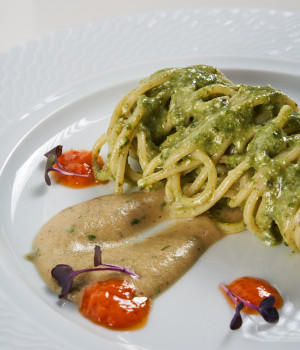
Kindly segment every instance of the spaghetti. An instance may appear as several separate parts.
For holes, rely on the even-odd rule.
[[[170,205],[171,214],[175,218],[192,218],[210,210],[214,207],[223,203],[232,208],[240,208],[243,213],[243,220],[235,223],[217,222],[226,233],[241,232],[245,227],[268,245],[273,245],[283,240],[294,251],[300,251],[300,185],[298,180],[300,173],[300,114],[296,103],[280,91],[268,86],[264,87],[232,84],[217,68],[201,65],[184,68],[176,68],[160,70],[141,82],[119,102],[113,113],[107,133],[99,138],[93,147],[93,169],[95,177],[100,181],[111,179],[115,180],[115,193],[122,193],[125,180],[136,183],[140,189],[152,190],[164,185],[166,198]],[[102,147],[107,142],[109,150],[107,160],[102,170],[99,168],[97,160]],[[138,168],[132,161],[137,160]]]

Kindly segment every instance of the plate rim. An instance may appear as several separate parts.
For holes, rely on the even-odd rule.
[[[30,46],[37,41],[41,40],[39,41],[48,40],[45,38],[49,38],[49,36],[53,38],[61,32],[62,33],[66,31],[71,30],[82,28],[86,26],[86,28],[90,28],[97,23],[99,23],[103,21],[115,20],[121,17],[122,17],[123,19],[124,15],[120,16],[116,16],[108,18],[104,20],[98,20],[75,26],[61,29],[61,30],[56,31],[49,33],[47,33],[42,36],[38,38],[33,39],[27,42],[0,53],[0,60],[1,62],[1,57],[5,56],[8,52],[9,55],[15,55],[20,48],[26,49],[25,48]],[[168,11],[175,12],[173,11],[180,13],[178,12],[184,13],[186,9],[187,8],[182,8],[184,9],[175,9],[159,11],[142,12],[128,15],[131,18],[137,16],[136,18],[140,15],[149,16],[163,12],[163,13],[167,13]],[[2,297],[2,301],[10,303],[9,302],[9,298],[0,291],[0,305],[0,309],[7,310],[5,309],[7,308],[3,307],[4,303],[1,303],[1,299]],[[271,10],[259,9],[251,8],[251,10],[259,11],[260,13],[265,12],[271,13],[269,12],[275,10]],[[270,61],[274,61],[274,64],[280,64],[280,62],[284,61],[284,60],[276,58],[272,58],[274,59]],[[296,60],[292,59],[291,60],[287,59],[286,62],[293,63],[300,67],[300,65]],[[53,337],[52,333],[48,331],[46,331],[46,337]],[[143,66],[147,64],[151,65],[151,62],[144,62],[139,65]],[[31,319],[32,318],[25,317],[26,322],[30,323]],[[253,59],[254,59],[260,60],[264,58],[254,56]],[[5,323],[4,322],[2,318],[2,321],[0,316],[0,318],[0,325]],[[208,9],[216,9],[211,7],[206,7],[202,9]],[[283,12],[288,12],[286,11],[282,11],[276,10],[275,9],[276,13]],[[300,12],[295,12],[300,19]],[[15,343],[11,342],[11,345],[13,349],[14,347]],[[43,307],[39,305],[42,309],[46,311],[47,308]],[[110,75],[112,70],[113,71],[116,69],[113,69],[106,74]],[[69,87],[73,90],[74,86],[75,85],[73,85]],[[237,9],[235,8],[230,8],[226,7],[225,9]],[[8,160],[7,155],[5,155],[5,160]],[[77,83],[79,84],[83,82],[79,80]],[[19,312],[16,308],[14,310],[15,312]],[[243,12],[244,11],[248,9],[242,8]],[[241,57],[245,58],[246,57],[241,55],[240,57]],[[230,60],[230,56],[226,57]],[[192,58],[193,59],[197,58],[196,57],[196,56]],[[10,280],[10,276],[5,276],[8,277]],[[185,59],[182,56],[181,59]],[[156,61],[160,63],[160,60]],[[5,167],[5,163],[2,168]],[[7,314],[6,312],[6,316],[10,316]],[[110,346],[108,342],[107,346]],[[123,347],[123,344],[119,346]],[[56,348],[60,349],[60,346]],[[0,171],[0,176],[1,174],[1,169]],[[189,8],[190,12],[191,8]],[[235,58],[238,56],[234,56]],[[269,58],[267,59],[265,60],[269,60]],[[299,70],[299,74],[300,76],[300,72]],[[247,57],[250,59],[252,58]],[[15,285],[14,281],[13,284]],[[199,9],[198,6],[197,9]],[[93,79],[92,76],[91,79]],[[68,345],[68,343],[65,344]],[[220,9],[222,8],[217,8]],[[290,12],[292,11],[287,11]]]

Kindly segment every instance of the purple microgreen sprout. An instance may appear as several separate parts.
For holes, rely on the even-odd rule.
[[[257,306],[240,297],[236,294],[229,290],[224,284],[220,283],[219,285],[225,292],[230,298],[236,306],[234,315],[229,327],[233,330],[240,328],[242,324],[242,320],[240,312],[244,306],[246,306],[255,310],[263,317],[266,322],[271,323],[277,323],[279,319],[279,315],[277,310],[274,306],[275,300],[274,296],[268,296],[262,300],[259,306]]]
[[[262,316],[266,322],[271,323],[277,323],[279,319],[279,315],[277,310],[274,306],[275,301],[275,297],[273,296],[268,296],[262,300],[258,308],[258,311]]]
[[[59,264],[52,269],[51,274],[57,281],[60,287],[62,287],[61,292],[59,295],[59,299],[65,296],[70,292],[73,282],[74,278],[79,274],[86,272],[97,271],[103,271],[107,270],[116,271],[128,274],[136,278],[140,278],[139,275],[123,267],[116,265],[107,264],[102,262],[101,254],[101,250],[100,246],[96,245],[94,252],[94,268],[90,268],[77,270],[73,270],[72,267],[66,264]],[[96,267],[101,265],[104,267]]]
[[[51,171],[55,171],[61,174],[71,176],[85,177],[89,177],[89,174],[80,174],[72,172],[62,167],[63,166],[59,163],[58,158],[62,153],[62,146],[58,145],[43,155],[48,158],[47,159],[45,170],[45,180],[46,184],[50,186],[51,185],[51,181],[48,173]],[[56,164],[57,168],[52,165]]]
[[[236,304],[235,313],[232,319],[230,324],[230,328],[233,330],[239,329],[241,326],[243,322],[242,319],[240,312],[243,308],[244,307],[244,303],[242,302],[240,302]]]

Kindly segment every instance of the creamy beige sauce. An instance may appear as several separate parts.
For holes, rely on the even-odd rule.
[[[51,219],[41,228],[33,243],[33,249],[39,250],[33,261],[45,282],[55,293],[59,294],[61,290],[56,281],[51,275],[51,270],[58,264],[68,264],[75,270],[93,267],[94,248],[96,244],[101,246],[103,262],[122,266],[140,275],[139,280],[123,273],[108,271],[101,272],[97,271],[80,274],[74,279],[73,288],[67,297],[80,306],[84,289],[86,285],[113,278],[119,278],[133,281],[137,289],[137,294],[152,298],[166,289],[179,279],[212,244],[220,239],[223,235],[214,222],[208,216],[203,215],[193,219],[171,221],[168,208],[164,200],[164,191],[145,192],[141,191],[133,194],[120,195],[114,194],[100,197],[66,208]]]

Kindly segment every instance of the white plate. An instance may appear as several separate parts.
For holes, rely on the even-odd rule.
[[[187,349],[251,349],[297,349],[300,341],[300,282],[299,278],[300,254],[291,254],[285,246],[266,248],[252,234],[244,233],[226,238],[212,247],[179,282],[155,300],[146,328],[132,332],[111,331],[97,326],[82,318],[72,304],[60,301],[45,287],[32,264],[22,258],[30,250],[33,238],[42,224],[55,213],[67,206],[112,190],[111,185],[81,190],[74,190],[54,185],[49,188],[43,182],[43,153],[55,145],[63,143],[65,151],[71,147],[90,149],[98,136],[105,130],[109,116],[116,102],[143,77],[160,68],[204,63],[219,66],[233,81],[254,84],[270,84],[283,90],[296,100],[300,102],[300,13],[267,10],[199,8],[137,14],[102,20],[52,33],[0,54],[0,190],[1,196],[0,207],[0,349],[84,349],[88,348],[150,350]],[[285,300],[279,324],[270,327],[254,316],[244,317],[244,324],[239,331],[229,331],[229,324],[233,311],[226,303],[217,286],[220,281],[227,283],[241,275],[252,275],[265,278],[277,285]]]

